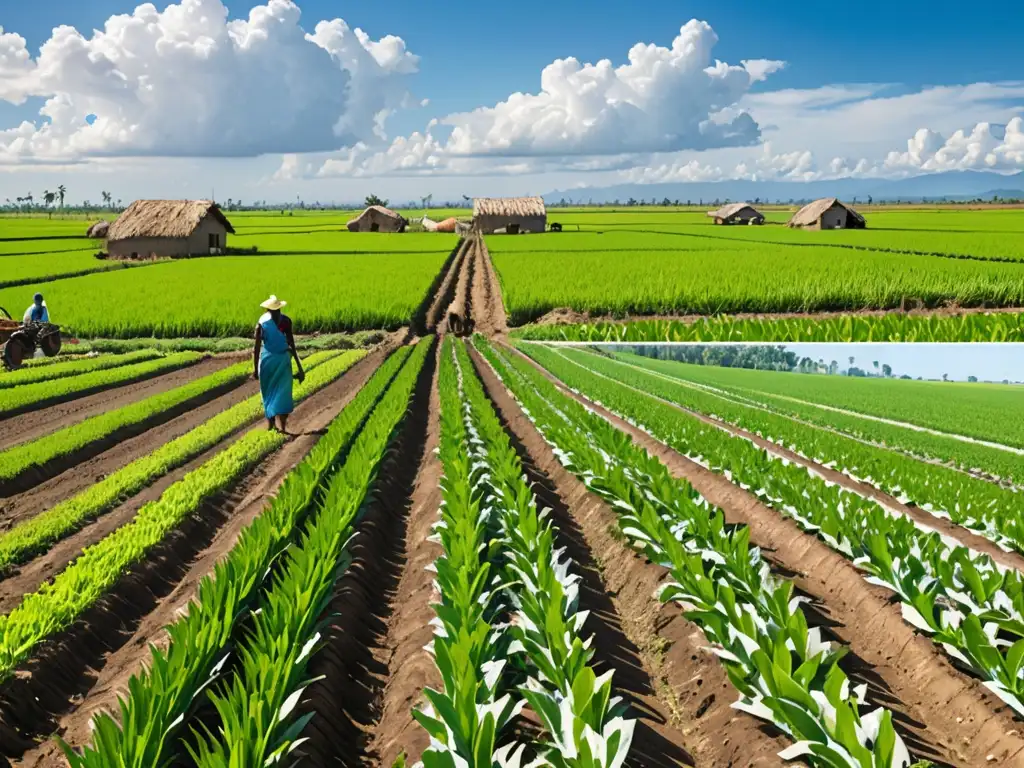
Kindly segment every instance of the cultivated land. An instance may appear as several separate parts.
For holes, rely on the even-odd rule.
[[[247,350],[191,339],[89,344],[98,355],[35,363],[0,380],[0,438],[0,753],[15,766],[268,765],[281,756],[310,765],[454,765],[658,766],[777,766],[794,759],[815,766],[1018,765],[1024,757],[1024,512],[1019,399],[1012,388],[731,371],[510,340],[503,275],[478,238],[417,252],[415,234],[404,252],[203,258],[47,283],[47,297],[76,323],[108,322],[103,331],[200,329],[213,316],[231,333],[247,333],[260,295],[275,289],[294,302],[299,326],[316,318],[394,317],[395,331],[364,338],[361,349],[302,349],[307,371],[286,436],[266,431]],[[134,317],[105,302],[93,321],[60,285],[139,277]],[[162,296],[138,289],[177,270],[203,270],[202,301],[183,314],[157,315]],[[288,263],[269,285],[246,276],[263,261]]]

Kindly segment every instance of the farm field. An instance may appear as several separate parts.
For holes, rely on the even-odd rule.
[[[265,764],[279,753],[319,766],[341,753],[364,765],[561,762],[588,748],[596,766],[745,765],[795,759],[825,767],[824,755],[848,753],[873,766],[1008,764],[1024,746],[1012,713],[1024,711],[1024,687],[1013,671],[1024,548],[1016,475],[976,454],[950,458],[868,433],[873,427],[930,435],[864,418],[863,434],[794,414],[774,402],[783,394],[874,415],[885,399],[907,419],[961,433],[1021,408],[994,390],[944,385],[945,400],[919,382],[885,381],[883,395],[833,385],[823,395],[808,376],[789,389],[704,368],[692,382],[656,360],[507,341],[501,288],[479,241],[461,246],[439,281],[424,269],[422,329],[408,327],[363,350],[308,350],[287,437],[266,429],[248,354],[138,350],[27,366],[0,389],[40,405],[0,421],[0,751],[17,765]],[[137,382],[118,377],[185,354],[193,364]],[[125,270],[127,275],[227,263],[227,256]],[[445,331],[455,327],[487,332],[467,340]],[[955,690],[955,707],[929,693]],[[60,388],[62,403],[45,404],[50,387]]]

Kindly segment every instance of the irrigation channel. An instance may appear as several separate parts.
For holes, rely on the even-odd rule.
[[[252,610],[285,584],[291,553],[310,544],[309,532],[338,478],[355,466],[374,439],[381,445],[351,506],[351,527],[313,618],[303,676],[287,714],[297,726],[287,760],[314,766],[412,766],[431,746],[430,733],[412,716],[428,689],[443,690],[445,681],[428,646],[435,640],[436,564],[446,553],[435,529],[454,478],[444,464],[444,370],[457,370],[464,401],[493,415],[538,509],[547,509],[555,544],[578,577],[578,610],[586,613],[581,635],[593,638],[590,666],[597,675],[613,671],[612,686],[633,728],[627,766],[778,766],[795,740],[778,727],[732,706],[740,696],[700,624],[655,593],[674,579],[623,535],[620,509],[567,463],[491,354],[535,370],[573,402],[582,404],[722,512],[729,527],[744,526],[774,577],[793,584],[808,625],[847,654],[841,665],[853,685],[866,685],[866,709],[884,707],[912,757],[950,766],[1024,765],[1024,735],[1009,706],[904,619],[890,592],[868,583],[851,563],[729,478],[706,468],[605,407],[580,395],[510,344],[499,282],[483,239],[470,236],[453,251],[410,325],[361,355],[318,359],[317,366],[335,371],[299,401],[289,425],[292,434],[262,451],[224,483],[209,490],[160,538],[123,563],[96,596],[39,637],[0,682],[0,752],[11,766],[68,766],[56,735],[73,748],[96,747],[110,760],[83,765],[208,765],[195,750],[201,732],[219,738],[222,716],[203,693],[183,702],[152,762],[114,760],[115,747],[95,740],[93,718],[103,712],[120,719],[118,699],[141,696],[130,680],[173,644],[166,628],[196,610],[201,583],[245,541],[245,531],[283,499],[282,483],[343,428],[348,430],[293,531],[281,532],[283,547],[238,613],[211,668],[212,691],[248,679],[243,656],[259,622]],[[107,414],[129,414],[82,445],[58,452],[0,481],[0,553],[11,533],[73,502],[170,445],[185,440],[229,410],[244,407],[259,391],[253,380],[228,374],[245,356],[213,356],[143,379],[0,418],[0,456]],[[86,550],[99,547],[216,459],[257,440],[262,421],[257,411],[176,459],[35,545],[12,551],[0,578],[0,606],[7,619],[28,605],[28,597],[57,588]],[[925,514],[848,477],[728,425],[696,414],[709,424],[919,521]],[[927,522],[1012,569],[1024,569],[1024,560],[951,523]],[[511,720],[500,742],[545,740],[543,718],[529,707]],[[405,395],[388,422],[392,399]],[[147,401],[167,405],[147,413]]]

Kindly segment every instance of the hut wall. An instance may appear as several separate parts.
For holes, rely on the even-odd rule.
[[[209,254],[210,244],[210,235],[217,235],[220,250],[226,248],[228,232],[224,226],[212,216],[205,216],[187,241],[187,252],[194,255],[203,254]]]
[[[144,237],[137,237],[107,243],[107,251],[110,257],[129,259],[134,256],[138,258],[148,258],[154,256],[185,256],[190,254],[188,238]]]
[[[519,216],[479,215],[474,220],[478,230],[485,234],[492,233],[499,229],[506,228],[510,225],[518,224],[520,232],[542,233],[546,230],[547,220],[547,215]]]
[[[823,229],[847,228],[848,211],[842,206],[836,205],[824,212],[820,219],[820,228]]]

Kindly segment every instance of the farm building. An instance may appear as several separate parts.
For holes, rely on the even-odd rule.
[[[748,224],[759,225],[764,223],[765,217],[750,204],[743,202],[726,205],[715,211],[708,212],[707,216],[713,218],[715,223],[721,225]]]
[[[486,234],[501,232],[512,234],[527,232],[541,233],[545,231],[547,221],[545,204],[542,197],[525,197],[521,198],[474,198],[473,215],[474,226],[477,231]]]
[[[408,220],[396,212],[382,206],[375,205],[366,208],[360,215],[347,222],[347,229],[352,232],[403,232],[408,224]]]
[[[818,229],[862,229],[866,227],[866,222],[863,216],[849,206],[843,203],[836,198],[823,198],[815,201],[801,208],[790,220],[789,226],[795,228]]]
[[[85,237],[96,239],[105,239],[109,230],[110,222],[104,220],[100,220],[89,226]]]
[[[226,245],[227,234],[235,231],[218,206],[214,202],[203,200],[136,200],[109,227],[106,237],[108,255],[112,258],[139,258],[202,255],[222,252]]]

